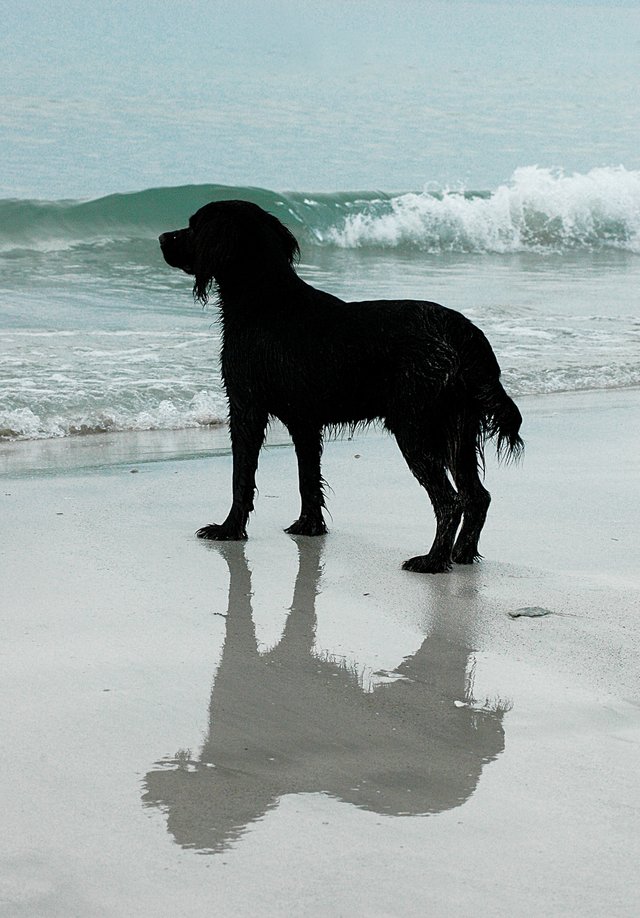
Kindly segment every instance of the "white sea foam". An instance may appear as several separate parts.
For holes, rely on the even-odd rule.
[[[64,405],[58,405],[59,413],[48,413],[45,406],[38,412],[26,407],[0,411],[0,439],[39,439],[56,438],[79,434],[132,430],[167,430],[219,425],[225,422],[227,411],[225,401],[220,392],[201,390],[188,400],[182,401],[167,398],[138,410],[120,405],[104,406],[98,409],[63,413]]]
[[[468,251],[494,253],[613,247],[640,253],[640,171],[609,167],[595,168],[584,174],[567,175],[559,171],[532,166],[517,169],[509,182],[486,195],[448,189],[439,194],[431,191],[399,195],[389,200],[370,201],[358,212],[347,214],[340,224],[327,230],[326,240],[345,248],[410,246],[429,251]]]

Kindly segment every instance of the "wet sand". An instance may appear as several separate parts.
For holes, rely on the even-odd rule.
[[[638,913],[640,710],[640,539],[637,520],[640,473],[639,390],[524,398],[526,456],[522,466],[488,465],[486,482],[494,498],[481,543],[483,563],[436,576],[403,573],[401,561],[428,548],[433,532],[433,514],[391,439],[379,434],[326,444],[324,474],[330,484],[331,534],[320,539],[294,539],[282,531],[297,515],[295,458],[278,430],[260,459],[258,498],[247,544],[203,545],[192,535],[198,526],[221,519],[228,507],[231,462],[224,431],[99,436],[58,443],[0,445],[2,519],[0,693],[2,732],[0,911],[1,916],[319,916],[634,916]]]

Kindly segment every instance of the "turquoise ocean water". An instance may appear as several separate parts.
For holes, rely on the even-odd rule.
[[[226,416],[217,363],[218,335],[215,307],[203,311],[191,300],[189,279],[164,265],[157,244],[158,232],[184,225],[190,213],[209,200],[244,197],[267,207],[291,227],[302,245],[301,275],[348,300],[380,296],[434,299],[464,312],[486,331],[500,359],[506,384],[514,395],[640,384],[640,121],[635,100],[640,79],[640,3],[427,2],[283,3],[158,3],[124,0],[100,9],[90,2],[47,3],[1,4],[0,61],[0,438],[49,438],[93,431],[183,427],[213,424]]]

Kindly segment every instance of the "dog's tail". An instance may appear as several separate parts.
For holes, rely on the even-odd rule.
[[[511,461],[517,461],[521,458],[524,448],[524,444],[519,434],[522,422],[522,417],[519,409],[503,388],[499,378],[494,378],[479,385],[474,392],[474,400],[479,409],[480,414],[481,438],[483,443],[489,439],[495,439],[498,456],[500,460]]]
[[[500,380],[501,373],[499,365],[490,343],[482,331],[466,319],[465,326],[464,346],[460,352],[462,377],[464,381],[464,387],[473,407],[472,414],[476,420],[476,443],[479,462],[483,465],[485,444],[489,440],[495,440],[499,460],[515,462],[522,456],[524,445],[519,433],[523,421],[520,411],[503,387]]]

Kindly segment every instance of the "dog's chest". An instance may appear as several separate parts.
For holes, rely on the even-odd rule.
[[[264,398],[271,398],[283,395],[290,386],[293,380],[301,381],[306,374],[309,362],[301,352],[304,348],[290,346],[271,330],[259,328],[225,330],[221,354],[221,368],[224,381],[228,390],[232,389],[237,392],[249,391]]]

